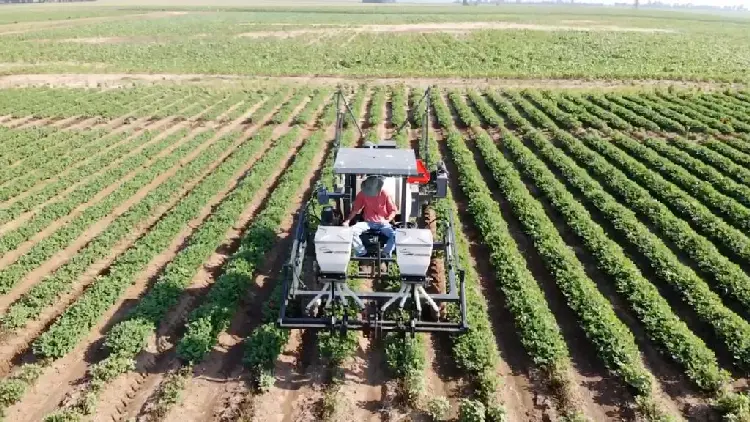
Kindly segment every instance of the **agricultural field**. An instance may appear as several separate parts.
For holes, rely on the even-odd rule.
[[[7,421],[449,421],[467,422],[566,421],[750,421],[750,88],[750,21],[747,17],[580,7],[487,6],[479,8],[436,6],[246,7],[229,0],[213,8],[106,1],[107,6],[0,6],[0,332],[0,416]],[[466,278],[469,331],[463,334],[389,335],[377,340],[354,332],[342,336],[278,328],[281,268],[289,258],[293,229],[319,183],[330,184],[339,88],[350,105],[340,145],[353,146],[380,139],[394,139],[399,147],[429,151],[431,169],[443,160],[449,172],[449,195],[430,208],[430,216],[455,216],[457,257]],[[430,274],[445,285],[445,264],[438,256]],[[429,92],[430,108],[420,101]]]
[[[709,421],[734,412],[747,417],[746,369],[750,356],[748,237],[750,174],[750,94],[743,91],[563,91],[433,87],[429,148],[446,162],[451,173],[451,200],[442,200],[435,212],[458,211],[460,260],[468,270],[470,332],[456,337],[418,335],[414,340],[374,342],[360,336],[340,338],[275,328],[274,298],[279,266],[287,258],[289,229],[316,180],[324,175],[335,124],[334,87],[281,84],[200,87],[174,83],[120,88],[9,88],[0,101],[2,155],[0,301],[2,372],[0,402],[7,421],[87,416],[93,420],[182,420],[199,416],[208,420],[349,420],[350,414],[367,421],[429,414],[431,396],[446,397],[450,414],[489,411],[488,420],[615,420],[680,418]],[[404,146],[419,138],[422,128],[408,120],[423,90],[402,84],[344,86],[367,139],[393,137]],[[351,146],[363,141],[350,123],[342,141]],[[333,381],[324,375],[338,366],[346,373]],[[394,129],[406,121],[408,130],[395,134]]]

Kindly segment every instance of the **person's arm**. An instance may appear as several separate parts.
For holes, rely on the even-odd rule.
[[[353,218],[364,208],[364,204],[361,190],[356,196],[350,213],[348,217],[342,222],[343,226],[348,226]]]
[[[386,216],[386,221],[390,223],[395,217],[398,212],[398,207],[395,203],[391,196],[391,195],[386,192],[384,192],[386,197],[386,209],[388,213],[387,218]]]

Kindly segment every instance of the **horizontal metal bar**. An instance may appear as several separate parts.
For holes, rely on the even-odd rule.
[[[460,332],[466,329],[463,325],[454,323],[430,323],[416,322],[414,327],[401,323],[390,321],[379,321],[376,328],[386,331],[393,331],[397,330],[404,331],[429,332]],[[344,327],[344,324],[337,322],[333,324],[328,323],[321,319],[303,318],[286,318],[277,322],[278,326],[282,328],[299,329],[336,329]],[[360,321],[353,321],[351,320],[346,323],[347,330],[364,330],[374,328],[375,324],[371,324]]]
[[[400,296],[398,292],[363,292],[353,291],[360,299],[367,300],[389,299],[390,298]],[[437,302],[449,302],[458,301],[460,298],[458,294],[454,293],[455,294],[431,294],[430,297]],[[315,296],[322,291],[317,290],[298,290],[294,295],[294,297],[302,297]]]
[[[391,262],[396,262],[396,258],[387,258],[367,257],[351,257],[350,260],[353,261],[365,261],[363,262],[370,261]]]

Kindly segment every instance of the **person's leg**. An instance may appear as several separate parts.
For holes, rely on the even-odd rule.
[[[366,254],[366,249],[363,244],[360,235],[370,228],[368,222],[359,222],[352,226],[353,239],[352,240],[352,245],[355,252],[356,256],[362,256]]]
[[[386,236],[388,240],[387,241],[383,251],[386,257],[392,257],[393,252],[395,248],[395,231],[390,224],[384,224],[379,228],[380,233]]]

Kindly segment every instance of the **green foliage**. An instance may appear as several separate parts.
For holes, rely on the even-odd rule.
[[[243,293],[249,286],[255,271],[264,260],[266,254],[275,243],[276,230],[289,211],[291,200],[308,172],[313,159],[323,145],[322,132],[318,131],[306,140],[304,145],[297,153],[291,166],[285,169],[278,183],[266,202],[266,206],[257,216],[244,235],[240,248],[230,261],[225,271],[214,284],[211,290],[201,305],[188,315],[187,332],[177,345],[178,355],[184,360],[190,362],[200,362],[216,342],[218,334],[227,327]],[[258,175],[268,176],[297,137],[297,133],[292,132],[282,138],[270,152],[266,154],[257,165]]]
[[[38,364],[24,364],[17,372],[6,378],[0,381],[0,416],[2,416],[6,408],[20,400],[26,391],[41,375],[44,368]]]
[[[478,401],[467,399],[461,399],[459,407],[459,415],[458,422],[486,422],[486,408],[484,404]]]
[[[650,394],[653,382],[648,372],[643,365],[634,337],[625,325],[619,320],[607,298],[600,293],[596,285],[586,274],[584,268],[571,249],[567,247],[552,221],[548,218],[542,204],[531,196],[513,165],[505,160],[495,147],[493,141],[482,131],[475,135],[478,147],[500,190],[507,199],[529,238],[533,241],[549,272],[554,275],[558,286],[567,299],[569,307],[577,314],[579,324],[597,350],[600,357],[608,368],[620,376],[640,394]]]
[[[433,103],[438,121],[448,132],[447,143],[451,159],[458,169],[458,178],[459,186],[468,199],[468,209],[490,253],[489,259],[494,269],[498,286],[507,298],[507,305],[515,321],[522,343],[534,362],[545,371],[562,380],[568,380],[566,373],[570,365],[569,354],[553,315],[547,304],[543,293],[525,264],[525,260],[512,237],[504,220],[497,218],[501,213],[499,206],[493,199],[476,165],[473,155],[465,146],[460,134],[453,129],[450,113],[437,92],[433,91]],[[468,341],[460,348],[459,362],[468,362],[476,370],[481,368],[481,360],[477,361],[477,357],[489,355],[483,354],[473,355],[472,342]],[[474,335],[483,337],[493,335],[489,332],[477,331]]]
[[[75,73],[97,71],[103,66],[114,72],[237,75],[325,75],[375,77],[441,77],[591,79],[611,80],[673,79],[677,80],[748,81],[745,50],[748,40],[745,17],[738,13],[692,13],[614,8],[584,9],[565,7],[499,5],[471,13],[451,6],[365,8],[348,6],[295,8],[235,6],[229,7],[190,7],[175,5],[171,9],[209,12],[149,19],[112,19],[69,25],[44,26],[19,34],[6,34],[0,62],[13,64],[5,72]],[[164,10],[155,6],[147,7],[67,9],[63,12],[38,11],[41,17],[34,19],[26,8],[4,12],[2,22],[105,16]],[[429,31],[416,35],[408,31],[368,32],[368,26],[428,23],[451,23],[454,27],[464,22],[481,22],[487,27],[458,37]],[[506,22],[537,26],[522,30],[508,29]],[[86,44],[81,49],[81,42],[97,37],[116,41]],[[328,26],[338,25],[333,33],[321,33]],[[297,36],[277,36],[286,32]],[[590,27],[598,28],[593,36]]]
[[[427,413],[430,418],[435,422],[439,421],[443,421],[447,417],[450,410],[450,404],[448,399],[444,396],[436,396],[431,398],[430,398],[426,406]]]
[[[640,272],[634,262],[627,257],[622,247],[608,237],[603,229],[593,221],[586,207],[576,201],[574,197],[544,164],[514,136],[507,134],[503,138],[503,144],[522,172],[530,177],[556,210],[562,215],[568,226],[580,238],[597,261],[598,267],[605,273],[610,275],[616,284],[619,292],[625,296],[634,312],[642,322],[651,338],[684,366],[690,379],[703,389],[715,390],[728,380],[729,374],[719,368],[715,355],[701,339],[693,333],[673,312],[670,305],[659,292]],[[607,218],[623,220],[627,213],[615,214],[618,208],[613,200],[604,202]],[[537,131],[528,135],[538,145],[549,145],[548,141]],[[480,137],[479,142],[483,149],[491,150],[484,137]],[[551,146],[541,150],[542,155],[552,157]],[[577,176],[570,174],[569,179],[577,180]],[[493,154],[500,161],[503,155]],[[636,223],[631,216],[628,221]]]

